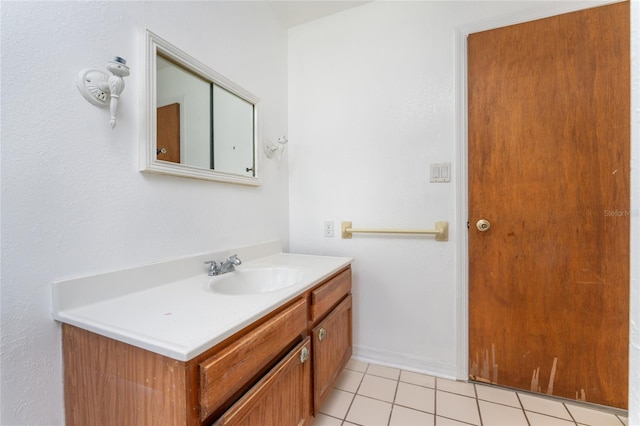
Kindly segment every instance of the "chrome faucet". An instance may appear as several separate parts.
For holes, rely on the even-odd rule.
[[[204,262],[210,265],[208,272],[208,276],[215,276],[235,271],[235,267],[242,263],[240,259],[236,255],[232,255],[225,261],[219,264],[213,260]]]

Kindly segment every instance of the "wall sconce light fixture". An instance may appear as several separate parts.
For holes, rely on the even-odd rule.
[[[281,157],[283,152],[284,152],[285,146],[289,140],[285,136],[281,136],[275,142],[266,144],[264,149],[266,154],[268,158],[272,159],[277,155],[278,161]]]
[[[109,107],[110,111],[110,124],[113,129],[116,125],[116,114],[120,95],[124,89],[125,85],[123,77],[129,76],[130,72],[126,64],[126,60],[120,57],[115,57],[113,61],[107,61],[107,70],[111,72],[111,76],[101,70],[90,68],[83,69],[77,74],[76,82],[78,89],[85,99],[94,105],[105,108]]]

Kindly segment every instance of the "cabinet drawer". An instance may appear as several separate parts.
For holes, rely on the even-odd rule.
[[[306,330],[307,308],[306,299],[301,299],[266,322],[246,334],[213,356],[199,364],[200,378],[200,419],[204,420],[221,407],[232,397],[247,385],[266,366],[273,362],[277,356]]]
[[[255,425],[270,426],[304,425],[310,422],[311,416],[311,379],[310,338],[307,337],[282,360],[219,419],[214,426],[251,426]]]
[[[345,296],[351,291],[351,269],[348,268],[331,279],[326,283],[317,288],[311,292],[311,319],[314,323],[323,316]]]

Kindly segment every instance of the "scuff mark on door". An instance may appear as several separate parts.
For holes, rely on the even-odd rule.
[[[539,368],[533,370],[530,389],[533,392],[540,392],[539,381],[539,373],[540,367],[537,367]]]
[[[551,370],[549,382],[547,390],[547,394],[552,395],[553,393],[553,387],[556,371],[558,358],[556,357],[555,356],[553,363],[552,369]]]
[[[530,390],[534,392],[542,393],[539,377],[540,367],[533,370],[531,381]],[[553,393],[555,377],[557,369],[557,363],[558,359],[556,356],[553,361],[552,367],[551,369],[550,376],[546,393],[552,395]]]
[[[475,360],[470,358],[470,367],[469,376],[470,380],[481,381],[479,382],[497,384],[498,382],[498,365],[496,362],[496,355],[495,344],[491,343],[491,359],[490,357],[488,349],[483,349],[482,360],[480,361],[478,353],[475,354]]]

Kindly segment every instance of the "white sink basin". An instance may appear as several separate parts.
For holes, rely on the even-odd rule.
[[[275,266],[274,267],[242,268],[232,272],[217,276],[211,277],[206,287],[206,289],[215,293],[230,295],[239,295],[254,294],[277,291],[296,284],[301,281],[303,274],[302,270],[293,268]]]

